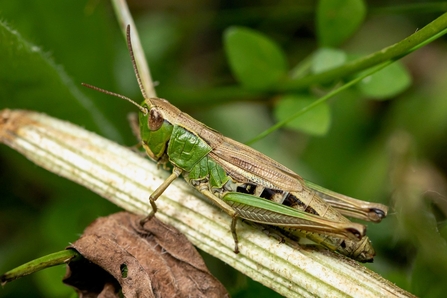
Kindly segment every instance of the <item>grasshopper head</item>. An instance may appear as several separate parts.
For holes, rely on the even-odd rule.
[[[140,111],[139,116],[140,136],[143,146],[150,157],[155,160],[160,160],[163,156],[172,131],[172,127],[171,123],[175,122],[175,117],[181,112],[167,101],[159,98],[148,98],[144,89],[135,60],[130,37],[130,27],[128,24],[127,31],[127,42],[130,55],[136,78],[142,94],[145,99],[141,105],[126,96],[102,89],[88,84],[81,83],[86,87],[114,96],[121,98],[135,105]]]
[[[161,159],[164,155],[173,129],[173,124],[176,123],[176,118],[181,112],[174,106],[170,104],[167,100],[159,98],[151,98],[149,99],[145,99],[141,106],[139,115],[140,137],[147,154],[153,159],[157,161]]]
[[[167,100],[160,98],[151,98],[145,99],[140,108],[140,124],[145,123],[146,128],[152,131],[156,131],[161,128],[164,122],[166,121],[172,124],[175,124],[177,118],[182,112],[177,108],[171,104]]]

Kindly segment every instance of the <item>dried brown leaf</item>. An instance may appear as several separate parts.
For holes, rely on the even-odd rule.
[[[175,229],[164,224],[154,218],[141,227],[139,223],[141,217],[127,212],[122,212],[98,219],[85,229],[83,236],[69,247],[75,249],[89,261],[70,262],[64,282],[76,288],[81,297],[118,297],[120,288],[125,297],[224,297],[228,295],[224,287],[211,275],[197,251],[183,235]]]

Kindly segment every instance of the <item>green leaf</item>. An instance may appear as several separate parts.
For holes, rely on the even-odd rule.
[[[364,79],[357,84],[357,88],[365,95],[372,98],[382,100],[388,99],[393,97],[402,92],[406,89],[411,85],[411,78],[408,72],[404,66],[399,62],[395,62],[387,67],[372,75]]]
[[[366,8],[364,2],[361,0],[320,0],[317,9],[317,32],[320,45],[328,47],[336,47],[342,43],[354,33],[363,21],[366,13]]]
[[[336,49],[328,48],[319,48],[314,54],[312,58],[312,62],[311,69],[313,73],[320,73],[342,65],[346,62],[347,57],[344,51]]]
[[[326,134],[330,126],[330,109],[326,102],[311,109],[297,118],[286,124],[285,127],[314,135],[322,135]],[[316,100],[316,98],[310,95],[295,95],[286,95],[281,98],[280,99],[275,107],[274,112],[275,118],[279,121],[286,119],[299,110],[307,106]]]
[[[241,84],[248,89],[261,90],[267,90],[281,79],[286,73],[287,68],[285,55],[276,43],[264,35],[256,31],[247,28],[239,27],[231,27],[224,32],[224,44],[227,58],[234,75]]]

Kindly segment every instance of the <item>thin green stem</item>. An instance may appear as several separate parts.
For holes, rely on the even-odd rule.
[[[139,37],[136,26],[133,19],[125,0],[112,0],[112,4],[121,29],[125,37],[126,35],[127,26],[130,25],[131,29],[131,37],[132,45],[136,63],[138,68],[141,79],[142,84],[146,94],[149,97],[157,97],[150,71],[149,66],[146,60],[145,56]]]
[[[34,273],[43,269],[59,265],[66,264],[68,261],[81,256],[76,251],[69,249],[50,254],[37,259],[31,261],[13,269],[0,276],[0,281],[2,285],[27,275]]]
[[[282,92],[298,91],[317,83],[320,84],[330,82],[339,78],[345,77],[387,61],[401,57],[409,53],[409,50],[429,40],[447,28],[447,13],[445,13],[427,25],[410,36],[395,44],[379,51],[366,56],[325,72],[312,75],[296,80],[289,80],[282,83],[277,89],[277,91]]]

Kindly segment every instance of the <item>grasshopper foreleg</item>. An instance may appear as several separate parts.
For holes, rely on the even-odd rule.
[[[158,198],[167,188],[175,179],[179,177],[182,172],[181,168],[174,167],[172,174],[150,195],[149,200],[152,209],[148,215],[139,222],[142,226],[154,216],[158,209],[155,202]]]

